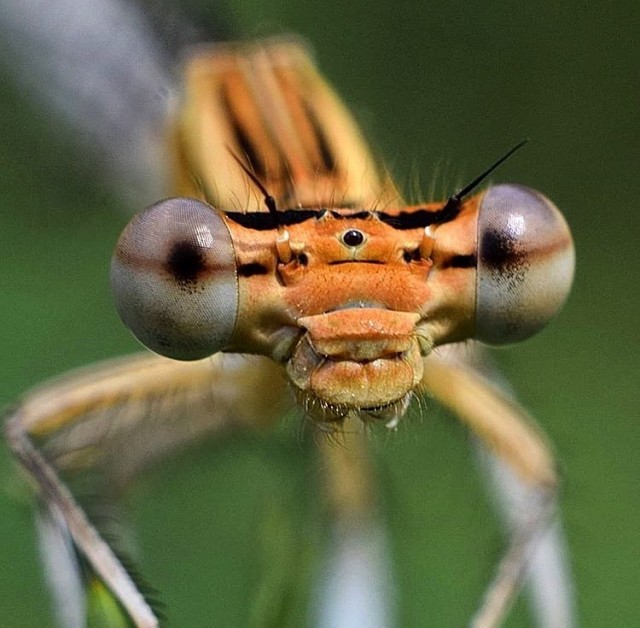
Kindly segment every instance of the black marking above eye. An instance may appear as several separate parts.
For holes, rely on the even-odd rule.
[[[181,288],[192,288],[206,267],[206,259],[201,248],[195,243],[188,241],[182,241],[174,244],[167,258],[165,268],[176,281]]]
[[[484,233],[481,240],[480,253],[481,260],[488,266],[496,268],[500,268],[517,263],[520,258],[520,253],[517,248],[517,240],[504,232],[489,230]]]
[[[388,214],[384,212],[378,212],[377,215],[382,222],[398,230],[408,230],[426,227],[433,224],[441,224],[451,220],[456,217],[443,208],[435,211],[424,209],[415,209],[411,211],[401,211],[396,214]]]
[[[322,212],[327,210],[279,210],[277,216],[270,212],[225,212],[225,216],[234,222],[246,228],[262,231],[275,229],[279,226],[288,226],[302,223],[308,220],[317,219]]]
[[[340,220],[345,220],[366,219],[371,218],[372,212],[366,210],[358,211],[359,212],[345,214],[337,210],[330,210],[330,213],[333,218]]]

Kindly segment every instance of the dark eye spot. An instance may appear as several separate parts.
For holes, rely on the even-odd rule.
[[[483,234],[480,245],[480,255],[481,259],[487,266],[495,268],[502,268],[514,263],[518,260],[518,255],[517,246],[514,238],[505,233],[491,230]]]
[[[186,289],[193,288],[199,277],[206,265],[205,257],[200,247],[189,241],[183,241],[175,244],[172,248],[168,256],[165,266],[170,275],[174,278],[180,287]]]
[[[302,253],[297,256],[297,260],[300,265],[303,266],[307,266],[308,264],[308,256],[304,253]]]
[[[354,229],[350,229],[343,234],[342,240],[344,244],[351,247],[355,247],[361,245],[364,241],[364,235],[361,231]]]

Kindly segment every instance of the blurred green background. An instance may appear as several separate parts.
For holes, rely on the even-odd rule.
[[[640,626],[640,490],[639,334],[638,329],[639,279],[640,69],[637,3],[386,2],[329,0],[322,2],[234,0],[227,11],[247,37],[294,30],[311,40],[320,66],[352,108],[406,190],[434,188],[444,194],[476,174],[522,137],[533,138],[529,146],[500,170],[493,180],[521,182],[547,193],[565,213],[575,236],[578,259],[575,287],[565,311],[547,330],[523,345],[498,352],[498,358],[524,401],[554,441],[564,476],[562,503],[576,585],[581,626]],[[291,419],[273,436],[238,437],[226,446],[203,447],[185,457],[166,462],[131,491],[132,517],[139,529],[143,572],[160,591],[172,626],[245,626],[257,616],[256,626],[286,610],[290,625],[300,625],[305,614],[305,594],[318,549],[317,473],[297,426]],[[117,199],[83,164],[71,141],[57,135],[49,118],[16,89],[5,71],[0,88],[0,297],[2,369],[0,405],[5,406],[37,382],[76,366],[137,349],[117,319],[107,291],[107,272],[112,246],[127,219]],[[398,583],[399,626],[464,626],[500,553],[501,538],[463,429],[430,408],[420,416],[413,414],[392,437],[378,436],[374,444],[389,525]],[[0,448],[0,624],[6,628],[51,626],[25,493],[13,475],[6,448]],[[530,626],[526,606],[519,602],[507,626]],[[284,599],[282,609],[267,599]]]

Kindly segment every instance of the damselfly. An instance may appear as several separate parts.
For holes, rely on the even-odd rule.
[[[64,623],[82,626],[84,609],[78,596],[87,578],[101,584],[137,626],[156,626],[159,620],[114,551],[102,537],[65,484],[65,478],[95,471],[121,482],[179,446],[238,427],[274,425],[284,407],[293,405],[328,437],[317,440],[326,467],[326,493],[336,524],[347,538],[376,519],[366,453],[367,425],[378,423],[395,430],[413,399],[427,394],[452,410],[496,457],[516,474],[527,508],[515,515],[511,541],[472,625],[493,627],[501,621],[554,515],[556,476],[549,448],[524,411],[483,372],[474,339],[495,344],[519,341],[538,331],[561,308],[572,282],[574,256],[570,233],[559,211],[541,194],[518,185],[494,185],[479,193],[475,189],[505,158],[444,201],[407,206],[389,177],[381,172],[353,119],[316,69],[305,46],[292,40],[193,49],[185,60],[182,103],[168,124],[167,139],[176,196],[153,205],[133,218],[116,246],[110,273],[116,306],[124,322],[147,347],[164,357],[146,354],[99,365],[47,384],[29,393],[12,412],[6,430],[13,452],[36,484],[40,504],[40,528],[50,567],[70,574],[72,585],[53,582]]]

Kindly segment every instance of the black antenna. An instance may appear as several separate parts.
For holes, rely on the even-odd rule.
[[[442,209],[438,213],[438,223],[446,222],[451,220],[456,217],[460,210],[462,200],[503,163],[517,151],[525,145],[530,139],[526,138],[519,143],[510,150],[470,183],[449,198]]]
[[[233,158],[252,182],[256,185],[263,195],[265,205],[271,214],[277,215],[279,213],[277,207],[276,201],[274,197],[270,195],[264,185],[233,150],[227,145],[227,149]]]

